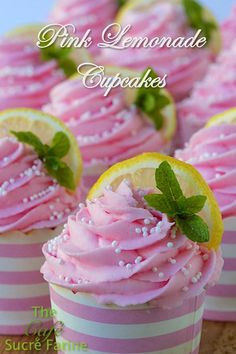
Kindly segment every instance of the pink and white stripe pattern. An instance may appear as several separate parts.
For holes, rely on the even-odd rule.
[[[154,353],[167,354],[197,354],[198,351],[201,333],[202,317],[204,304],[204,293],[190,300],[185,301],[182,305],[175,309],[161,309],[148,304],[129,307],[123,307],[99,305],[92,296],[79,293],[75,294],[70,290],[51,284],[50,288],[52,308],[57,311],[56,320],[64,322],[64,326],[61,336],[57,337],[58,344],[65,347],[70,347],[64,343],[86,343],[88,347],[87,353],[94,354],[111,353],[141,353],[149,354]],[[67,354],[73,353],[73,349],[59,352]]]
[[[236,321],[236,218],[229,218],[224,221],[225,227],[225,232],[223,238],[222,246],[222,250],[224,261],[224,265],[221,277],[218,283],[215,287],[210,289],[207,294],[204,318],[208,320],[225,321]]]
[[[26,234],[18,231],[14,232],[7,232],[0,235],[0,334],[15,335],[20,335],[24,333],[31,322],[37,319],[33,315],[33,311],[32,306],[42,306],[46,308],[50,308],[50,303],[48,285],[44,280],[39,270],[44,260],[42,253],[42,245],[51,238],[55,237],[60,232],[59,228],[52,230],[48,229],[36,230]],[[50,327],[50,320],[45,320],[40,319],[46,328]]]

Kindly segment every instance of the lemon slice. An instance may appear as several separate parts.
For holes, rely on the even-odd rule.
[[[71,145],[70,150],[63,160],[67,163],[74,173],[76,183],[78,184],[82,173],[82,161],[80,153],[76,139],[69,129],[58,119],[53,116],[47,114],[40,111],[35,110],[31,109],[19,108],[21,109],[11,109],[0,112],[0,138],[11,135],[10,131],[29,131],[37,135],[41,140],[45,144],[50,144],[55,134],[56,133],[61,131],[67,135],[70,141]]]
[[[140,12],[142,13],[156,5],[158,3],[167,3],[167,1],[174,4],[180,4],[181,6],[182,0],[130,0],[122,7],[121,8],[117,15],[116,21],[115,22],[122,24],[124,19],[124,17],[128,16],[129,11],[135,11]],[[212,33],[212,37],[210,42],[208,45],[214,54],[218,54],[220,52],[221,48],[221,43],[222,43],[220,27],[217,20],[210,10],[204,6],[203,5],[204,13],[204,18],[211,21],[216,25],[216,29]]]
[[[192,166],[173,158],[156,153],[145,153],[143,154],[116,164],[106,171],[97,181],[88,194],[88,199],[92,200],[102,195],[105,187],[109,185],[116,189],[124,178],[128,180],[137,188],[152,188],[158,192],[156,189],[155,176],[155,169],[164,161],[168,161],[176,175],[185,196],[188,197],[195,195],[203,195],[207,197],[207,200],[203,209],[199,214],[208,225],[210,234],[210,241],[205,244],[206,247],[217,250],[221,242],[223,231],[223,224],[219,208],[213,193],[198,171]]]
[[[232,108],[232,109],[227,110],[222,113],[216,115],[211,118],[206,125],[206,127],[228,123],[229,124],[236,124],[236,108]]]
[[[174,99],[171,95],[167,90],[163,88],[162,91],[162,95],[168,97],[170,104],[166,106],[161,110],[161,114],[162,114],[164,118],[164,122],[163,127],[159,131],[164,137],[168,141],[172,139],[176,131],[177,126],[176,111]],[[130,69],[121,67],[113,66],[106,66],[104,72],[106,76],[113,77],[119,73],[121,78],[129,77],[130,79],[142,76],[142,72],[135,71]],[[128,105],[134,104],[136,98],[137,90],[139,89],[135,88],[124,88],[125,92],[125,99]],[[82,74],[78,73],[70,77],[71,80],[75,80],[79,78],[82,79]],[[145,116],[149,121],[151,119],[145,115]]]
[[[38,39],[38,35],[42,28],[46,26],[48,24],[38,23],[34,23],[36,24],[31,24],[17,27],[11,31],[6,34],[6,37],[12,37],[19,36],[26,37],[32,40],[32,42],[36,44],[36,43]],[[85,62],[93,62],[92,56],[90,54],[85,48],[75,48],[73,47],[69,57],[78,65]]]

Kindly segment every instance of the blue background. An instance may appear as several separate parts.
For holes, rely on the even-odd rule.
[[[28,23],[38,22],[42,22],[46,20],[49,12],[55,0],[1,0],[1,5],[0,35],[3,34],[16,26]],[[208,5],[219,19],[221,20],[228,16],[231,8],[233,4],[236,4],[236,0],[201,0],[201,2]],[[89,1],[97,1],[95,0],[86,0]]]

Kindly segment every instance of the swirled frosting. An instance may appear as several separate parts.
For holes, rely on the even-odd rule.
[[[84,163],[85,174],[90,170],[92,175],[98,175],[98,165],[102,173],[108,167],[117,162],[146,151],[159,151],[166,148],[167,143],[161,132],[156,131],[152,125],[144,118],[139,110],[133,106],[127,104],[125,99],[126,91],[121,88],[113,89],[107,97],[104,97],[104,90],[99,87],[90,89],[85,87],[81,79],[78,78],[73,80],[68,80],[60,84],[51,91],[51,103],[47,105],[43,108],[47,113],[52,113],[63,120],[69,127],[77,138]]]
[[[235,22],[236,14],[236,5],[234,5],[234,6],[231,13],[229,18],[228,18],[223,22],[221,26],[221,30],[223,38],[223,44],[224,48],[230,48],[235,40],[236,36],[236,20]]]
[[[114,21],[115,16],[117,9],[117,2],[114,0],[98,0],[94,1],[80,0],[57,0],[57,1],[53,10],[50,17],[50,21],[54,23],[59,23],[64,25],[69,24],[73,24],[76,29],[76,34],[82,37],[88,29],[91,29],[91,35],[93,39],[93,44],[90,48],[92,52],[96,54],[100,49],[95,45],[100,41],[102,32],[106,26]]]
[[[168,73],[167,87],[176,99],[179,100],[189,95],[194,83],[203,77],[212,58],[210,52],[207,48],[202,49],[182,48],[169,48],[165,46],[162,48],[127,48],[122,50],[108,49],[104,49],[99,61],[103,63],[127,67],[132,69],[141,71],[149,66],[155,69],[161,77]],[[127,25],[131,25],[132,27],[126,36],[134,37],[143,37],[147,36],[149,40],[155,37],[170,37],[174,39],[178,37],[183,37],[188,38],[193,35],[193,31],[189,26],[182,6],[177,4],[156,2],[146,10],[131,9],[125,13],[121,24],[123,28]]]
[[[40,51],[32,41],[32,39],[16,36],[13,38],[2,38],[0,41],[0,110],[10,108],[25,107],[38,109],[48,102],[50,89],[64,79],[64,74],[58,67],[56,62],[54,60],[45,62],[40,59]]]
[[[198,295],[208,286],[213,285],[219,276],[223,262],[220,254],[206,249],[189,240],[178,232],[174,224],[169,222],[166,216],[150,209],[146,205],[143,198],[147,191],[133,189],[127,182],[123,181],[115,192],[110,188],[105,189],[103,196],[91,202],[87,202],[87,206],[80,205],[80,210],[76,216],[69,217],[68,223],[61,235],[44,245],[43,250],[46,260],[41,270],[48,282],[60,285],[76,292],[90,293],[96,297],[99,303],[111,303],[121,306],[141,304],[156,300],[158,305],[172,307],[180,303],[185,299]]]
[[[64,223],[69,215],[76,211],[78,197],[74,194],[69,193],[47,174],[43,167],[42,163],[37,157],[34,152],[22,144],[11,138],[2,138],[0,141],[0,234],[9,231],[22,231],[27,232],[35,229],[52,228]]]
[[[201,130],[194,135],[185,149],[179,150],[175,153],[176,158],[180,159],[192,164],[202,175],[206,180],[214,193],[219,205],[224,218],[236,216],[236,146],[236,125],[230,124],[224,124],[222,125],[209,127]]]
[[[235,107],[236,103],[236,43],[230,49],[223,51],[215,64],[211,64],[205,77],[202,81],[196,84],[190,98],[188,98],[178,105],[179,134],[180,138],[182,144],[188,141],[193,134],[198,130],[202,128],[211,117],[228,109]]]

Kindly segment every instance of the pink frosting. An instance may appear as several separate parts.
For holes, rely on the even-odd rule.
[[[230,15],[230,17],[225,20],[221,26],[221,28],[223,39],[223,46],[226,48],[230,48],[235,40],[236,38],[236,6],[235,4]]]
[[[73,24],[76,28],[77,35],[82,37],[87,30],[91,28],[91,36],[93,39],[93,46],[90,47],[91,51],[96,54],[100,49],[95,45],[101,41],[101,35],[103,30],[106,26],[114,21],[115,16],[117,9],[117,0],[98,0],[94,1],[82,0],[57,0],[56,4],[50,17],[50,21],[54,23],[59,23],[64,25],[69,24]]]
[[[69,127],[77,138],[80,148],[84,163],[85,170],[85,174],[90,170],[94,171],[92,175],[98,174],[98,166],[101,166],[103,172],[109,166],[117,162],[136,155],[143,152],[164,150],[167,144],[162,134],[154,129],[134,106],[128,106],[125,100],[126,91],[120,88],[113,89],[107,97],[104,97],[104,91],[101,87],[89,89],[85,87],[81,79],[67,80],[53,89],[51,93],[51,103],[43,108],[45,111],[54,114],[63,120]]]
[[[229,50],[222,52],[215,64],[211,64],[205,77],[201,82],[196,85],[192,93],[191,97],[179,104],[178,109],[179,131],[179,136],[182,144],[188,141],[194,133],[205,125],[209,118],[230,108],[235,107],[236,103],[236,42],[235,45]]]
[[[43,250],[46,260],[41,270],[47,281],[71,289],[75,292],[89,293],[95,296],[99,303],[111,303],[121,306],[141,304],[155,300],[159,306],[174,307],[185,299],[193,297],[201,293],[205,288],[214,284],[219,277],[223,261],[220,254],[206,249],[189,240],[177,231],[174,224],[169,222],[165,216],[148,208],[144,202],[143,196],[147,191],[133,189],[124,180],[115,192],[108,187],[103,196],[92,202],[88,202],[86,207],[82,205],[77,215],[69,218],[68,223],[61,235],[44,245]]]
[[[129,48],[121,50],[109,49],[104,49],[100,61],[109,64],[128,67],[137,70],[143,70],[148,66],[152,67],[162,76],[168,73],[167,87],[178,101],[187,96],[192,88],[194,83],[202,78],[211,60],[211,55],[209,49],[175,48],[156,48]],[[131,10],[127,12],[123,20],[122,26],[130,24],[132,27],[127,36],[138,37],[142,37],[146,36],[150,39],[157,37],[172,37],[173,39],[181,36],[187,38],[193,35],[193,30],[188,26],[185,14],[182,7],[180,5],[168,3],[156,3],[145,11]]]
[[[191,138],[189,143],[184,150],[178,150],[176,153],[176,157],[194,165],[206,180],[213,191],[221,209],[222,214],[224,218],[236,216],[236,134],[236,125],[228,124],[218,126],[214,126],[200,130]]]
[[[8,108],[25,107],[38,109],[48,102],[50,89],[64,79],[64,75],[61,70],[59,70],[55,61],[49,61],[45,62],[41,60],[39,50],[30,38],[15,37],[13,38],[2,38],[0,41],[0,110]]]
[[[24,145],[11,138],[2,138],[0,141],[0,234],[9,231],[22,231],[26,232],[34,229],[49,228],[53,228],[61,224],[67,220],[68,215],[76,211],[77,205],[77,196],[68,192],[49,176],[46,173],[41,162],[35,153]]]

